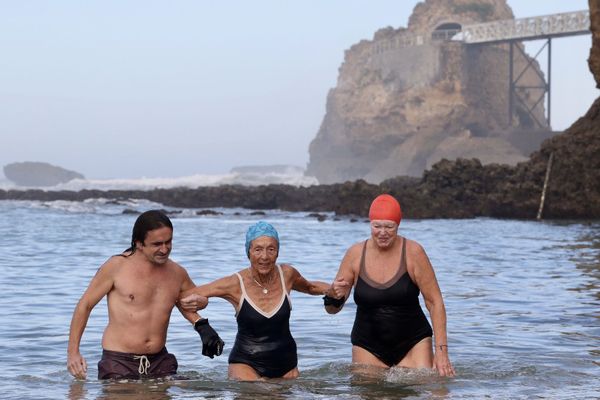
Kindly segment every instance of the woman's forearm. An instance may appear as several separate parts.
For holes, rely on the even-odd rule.
[[[428,307],[430,312],[433,328],[435,343],[435,350],[436,352],[440,350],[445,346],[448,347],[447,338],[447,321],[445,307],[443,301],[440,301]]]
[[[311,281],[310,284],[309,290],[309,294],[314,295],[325,295],[331,286],[327,283],[320,281]]]

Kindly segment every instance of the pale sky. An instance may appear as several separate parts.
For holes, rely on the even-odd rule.
[[[52,1],[0,0],[0,166],[19,161],[41,161],[78,171],[90,179],[174,177],[226,173],[234,166],[284,164],[306,167],[309,160],[308,147],[324,118],[327,92],[334,87],[345,50],[362,39],[371,40],[377,29],[406,27],[417,0],[262,0],[248,1],[58,0]],[[552,40],[552,125],[555,130],[565,129],[587,110],[599,93],[587,66],[591,35]],[[508,0],[517,18],[588,9],[587,0]],[[535,53],[543,42],[528,42],[529,54]]]

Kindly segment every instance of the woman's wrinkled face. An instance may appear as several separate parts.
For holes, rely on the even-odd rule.
[[[275,238],[268,236],[261,236],[251,241],[249,252],[249,257],[252,268],[257,272],[263,274],[270,273],[274,267],[278,256],[278,243]]]
[[[381,248],[387,248],[391,246],[394,242],[397,236],[398,225],[396,222],[389,220],[371,220],[371,234],[374,241],[377,246]]]

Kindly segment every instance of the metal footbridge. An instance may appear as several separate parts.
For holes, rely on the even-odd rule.
[[[450,41],[462,43],[468,46],[509,45],[509,88],[508,123],[512,126],[515,112],[515,105],[518,101],[528,112],[531,117],[539,127],[549,128],[551,119],[551,64],[552,52],[551,41],[555,38],[591,34],[590,28],[590,16],[588,10],[571,12],[466,25],[455,23],[446,23],[441,25],[430,34],[416,34],[408,33],[389,39],[381,41],[374,46],[372,50],[375,55],[407,47],[424,45],[428,43]],[[546,42],[532,59],[525,53],[521,42],[534,40],[545,40]],[[527,86],[519,84],[520,80],[530,68],[540,77],[540,86]],[[534,62],[547,47],[547,80],[541,73],[538,68],[534,68]],[[545,121],[539,121],[533,111],[547,97],[547,112]],[[521,93],[529,92],[531,95],[531,89],[539,90],[540,96],[535,99],[533,106],[528,106],[532,101],[525,102]],[[515,71],[515,55],[520,56],[529,61],[523,71]]]
[[[462,26],[462,29],[452,37],[452,40],[461,41],[467,44],[500,43],[504,42],[547,39],[570,36],[589,34],[590,21],[589,10],[571,12],[549,15],[498,21],[476,24]]]
[[[588,10],[564,13],[476,24],[462,26],[460,30],[454,30],[454,32],[437,32],[437,34],[447,37],[451,35],[450,40],[463,42],[468,45],[484,45],[508,43],[510,56],[509,87],[509,107],[508,114],[509,124],[512,124],[515,108],[515,101],[522,104],[539,127],[550,127],[551,115],[551,65],[552,51],[551,42],[553,38],[590,34],[590,16]],[[536,68],[532,68],[539,76],[543,84],[539,86],[527,86],[519,85],[519,81],[544,49],[547,48],[547,81]],[[530,59],[525,68],[517,74],[514,67],[515,48],[527,60],[527,56],[519,43],[530,40],[545,40],[546,42],[534,57]],[[519,89],[541,89],[541,94],[532,106],[527,106],[520,94]],[[539,121],[532,111],[547,96],[547,114],[546,121]]]

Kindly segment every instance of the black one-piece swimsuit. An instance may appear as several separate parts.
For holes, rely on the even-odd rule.
[[[433,335],[431,327],[419,303],[419,289],[412,281],[407,271],[405,254],[406,246],[406,239],[402,238],[402,252],[400,266],[396,275],[389,281],[383,284],[376,283],[367,276],[365,264],[366,240],[363,249],[360,264],[360,270],[354,293],[354,300],[357,306],[357,311],[351,335],[351,341],[353,345],[364,348],[390,367],[399,363],[414,346],[423,339]]]

